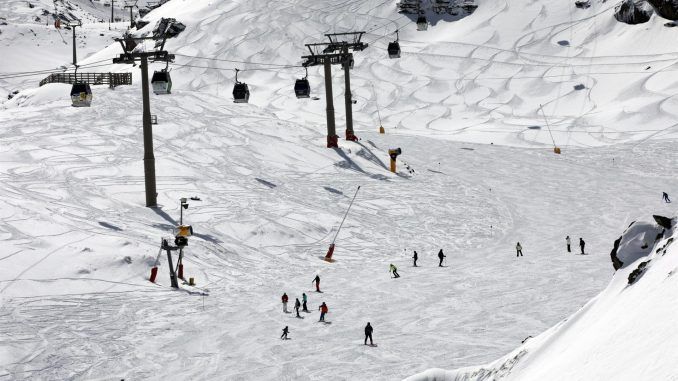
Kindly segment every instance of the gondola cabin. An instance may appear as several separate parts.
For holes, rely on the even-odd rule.
[[[247,84],[242,82],[237,82],[234,86],[233,91],[234,103],[248,103],[250,95],[249,89]]]
[[[310,96],[310,86],[308,81],[305,77],[301,79],[297,79],[295,83],[294,89],[296,97],[299,98],[309,98]]]
[[[155,71],[152,77],[151,81],[153,92],[156,94],[171,94],[172,82],[171,77],[169,72],[165,70],[160,71]]]
[[[419,31],[423,31],[427,30],[428,24],[426,17],[424,15],[420,15],[417,20],[417,30]]]
[[[72,107],[90,107],[93,98],[91,89],[89,83],[77,82],[72,85],[71,92]]]
[[[389,57],[390,58],[400,58],[401,54],[401,50],[398,41],[394,41],[389,43],[387,49]]]

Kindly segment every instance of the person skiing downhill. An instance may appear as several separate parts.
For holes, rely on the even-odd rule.
[[[671,203],[671,199],[670,201],[668,194],[665,192],[663,192],[662,198],[663,196],[663,201],[666,203]]]
[[[296,317],[300,317],[299,312],[299,310],[301,306],[301,304],[298,298],[296,298],[295,305]]]
[[[312,285],[315,281],[316,288],[316,292],[321,292],[319,287],[320,281],[320,279],[319,275],[316,275],[316,276],[312,282]]]
[[[374,345],[373,343],[372,336],[373,328],[370,324],[370,322],[369,321],[364,329],[365,333],[365,336],[364,345],[367,345],[367,340],[369,337],[370,343],[370,345]]]
[[[585,250],[585,244],[584,240],[580,237],[579,245],[580,245],[581,250],[581,254],[584,255],[585,253],[584,248]]]
[[[571,241],[569,235],[567,237],[566,235],[567,252],[570,253],[571,251]]]
[[[418,267],[417,266],[418,255],[415,249],[413,257],[414,267]]]
[[[287,307],[288,297],[286,293],[284,293],[282,297],[283,310],[286,314],[288,312]]]
[[[288,339],[287,336],[289,332],[288,326],[285,326],[283,330],[283,334],[281,335],[281,339],[286,340]]]
[[[398,273],[397,272],[397,267],[392,264],[390,264],[389,271],[391,273],[393,273],[395,279],[400,277]]]
[[[443,251],[441,248],[438,254],[439,260],[439,267],[443,267],[442,262],[443,264],[443,260],[446,256],[443,253]]]
[[[309,312],[307,308],[307,296],[304,292],[302,295],[302,300],[303,302],[302,307],[304,312]]]
[[[328,313],[328,308],[324,301],[319,307],[320,313],[321,311],[319,322],[324,322],[326,313]]]
[[[517,257],[519,256],[523,256],[522,249],[522,247],[518,241],[516,245]]]

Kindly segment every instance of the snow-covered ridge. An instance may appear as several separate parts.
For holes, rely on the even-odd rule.
[[[678,342],[674,320],[678,313],[678,246],[675,242],[678,237],[674,218],[671,229],[663,228],[655,222],[633,222],[620,238],[616,256],[625,263],[614,275],[608,287],[573,315],[536,337],[527,339],[523,345],[500,359],[482,367],[473,367],[450,371],[432,369],[408,378],[407,381],[520,380],[670,380],[678,378],[678,366],[670,354],[678,351]]]

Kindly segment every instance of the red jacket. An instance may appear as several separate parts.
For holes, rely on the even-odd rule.
[[[322,313],[327,313],[328,311],[328,307],[326,305],[322,305],[321,304],[320,309]]]
[[[288,297],[286,294],[282,296],[282,301],[283,303],[288,301]]]

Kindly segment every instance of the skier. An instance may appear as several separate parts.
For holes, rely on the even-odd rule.
[[[303,303],[302,305],[303,307],[303,311],[305,312],[309,312],[307,308],[307,296],[304,292],[302,295],[302,299]]]
[[[286,293],[284,293],[282,297],[283,311],[286,313],[288,313],[287,307],[288,297]]]
[[[288,326],[285,326],[283,330],[283,334],[281,335],[281,339],[286,340],[288,339],[287,336],[289,332]]]
[[[570,253],[571,251],[571,241],[569,235],[567,237],[566,235],[567,252]]]
[[[312,282],[312,285],[315,281],[316,286],[316,290],[317,292],[321,292],[319,287],[320,279],[319,275],[316,275],[316,276]]]
[[[414,267],[418,267],[417,266],[418,255],[415,249],[413,257],[414,264]]]
[[[374,345],[373,344],[372,336],[373,328],[370,324],[370,322],[369,321],[364,329],[365,333],[365,336],[364,345],[366,345],[368,337],[370,341],[370,345]]]
[[[522,249],[522,247],[519,242],[517,242],[516,247],[517,253],[517,257],[519,256],[523,256]]]
[[[585,254],[584,247],[585,249],[585,244],[584,240],[580,237],[579,245],[580,245],[581,250],[581,254],[583,255]]]
[[[391,273],[392,272],[394,276],[394,278],[398,278],[400,277],[398,273],[397,272],[397,267],[392,264],[390,264],[390,268],[389,272]]]
[[[298,298],[296,298],[295,305],[296,317],[300,317],[299,312],[300,306],[301,308],[301,303]]]
[[[443,260],[446,256],[443,253],[443,251],[441,248],[438,254],[439,260],[439,267],[443,267],[442,262],[443,264]]]
[[[666,203],[671,203],[671,199],[670,201],[668,194],[665,192],[663,192],[663,201]]]
[[[322,322],[326,321],[325,320],[325,314],[328,313],[328,308],[324,301],[319,307],[320,312],[321,312],[319,321]]]

